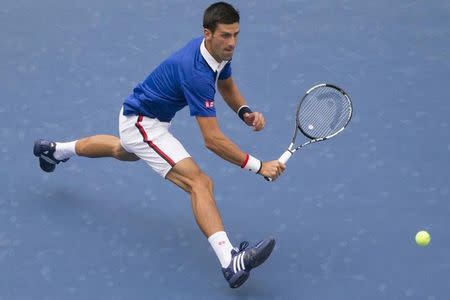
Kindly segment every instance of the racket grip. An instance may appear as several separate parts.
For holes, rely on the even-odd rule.
[[[293,153],[291,151],[287,150],[280,156],[281,157],[277,160],[285,165],[288,160],[289,160]],[[270,182],[273,181],[272,178],[268,177],[264,177],[266,180]]]
[[[288,150],[287,150],[280,156],[281,157],[277,160],[284,164],[286,164],[286,163],[290,158],[292,156],[292,152]]]

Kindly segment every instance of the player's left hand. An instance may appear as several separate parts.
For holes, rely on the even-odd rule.
[[[248,126],[252,126],[253,127],[255,131],[259,131],[263,129],[265,124],[265,120],[263,114],[259,112],[253,112],[251,113],[246,113],[243,115],[244,119],[244,121]]]

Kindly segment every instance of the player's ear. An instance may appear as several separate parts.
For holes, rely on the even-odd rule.
[[[207,40],[211,39],[213,34],[214,33],[210,32],[212,31],[206,28],[204,28],[204,38]]]

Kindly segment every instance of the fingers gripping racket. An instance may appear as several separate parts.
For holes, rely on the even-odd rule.
[[[296,113],[296,122],[295,131],[291,142],[288,148],[281,156],[278,160],[285,164],[297,150],[307,145],[317,142],[326,140],[331,138],[343,131],[350,121],[352,116],[352,103],[350,98],[347,93],[337,86],[323,83],[310,88],[299,102]],[[310,140],[298,146],[294,145],[299,131]],[[265,177],[267,181],[272,181],[270,177]]]

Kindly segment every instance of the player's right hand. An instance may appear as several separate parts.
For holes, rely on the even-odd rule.
[[[262,166],[260,172],[259,170],[259,174],[265,177],[271,178],[272,180],[276,180],[281,174],[285,169],[286,167],[285,165],[277,160],[272,160],[274,161],[262,162]]]

